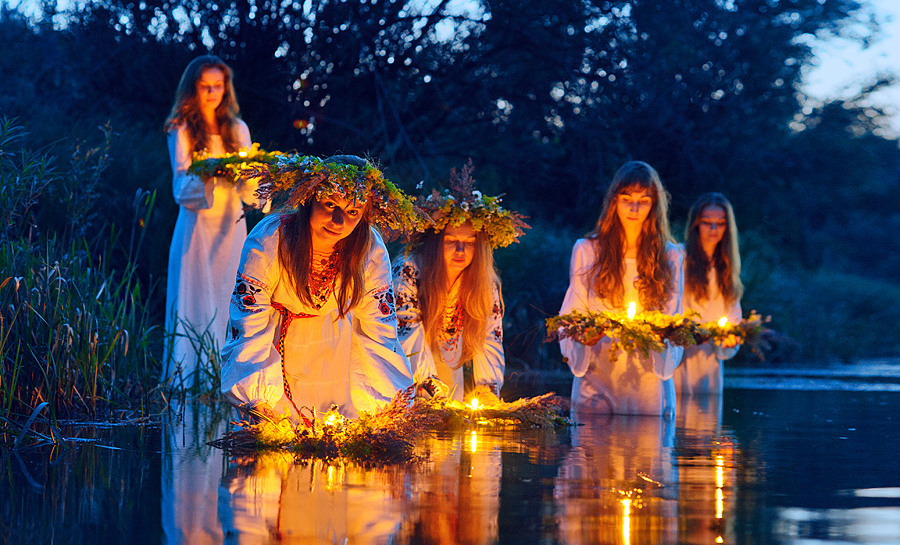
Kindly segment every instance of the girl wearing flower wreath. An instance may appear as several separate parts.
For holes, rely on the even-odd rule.
[[[656,310],[669,314],[680,314],[683,288],[683,253],[671,238],[667,215],[668,197],[656,171],[644,162],[630,161],[617,170],[605,196],[603,208],[595,229],[574,245],[570,267],[570,282],[560,313],[621,311],[633,301],[638,311]],[[610,355],[611,339],[602,336],[581,339],[563,338],[560,342],[562,353],[575,376],[572,388],[572,405],[574,411],[622,414],[675,416],[676,400],[672,374],[681,359],[683,348],[667,344],[664,350],[645,357],[638,353]]]
[[[707,193],[698,198],[690,210],[685,237],[686,266],[684,304],[686,311],[693,311],[699,314],[701,323],[715,322],[725,317],[730,324],[741,322],[742,312],[740,303],[743,287],[740,277],[740,260],[736,222],[730,202],[721,193]],[[724,375],[722,362],[734,356],[741,345],[725,347],[712,341],[699,345],[686,348],[682,364],[676,371],[674,377],[676,390],[679,395],[715,394],[720,395],[723,390]]]
[[[451,170],[451,190],[442,194],[436,191],[427,199],[419,198],[419,204],[435,221],[408,245],[406,254],[393,262],[393,278],[397,301],[398,335],[410,360],[416,381],[433,391],[460,401],[475,388],[487,388],[497,396],[503,384],[505,368],[502,325],[503,305],[500,280],[494,266],[493,249],[516,241],[526,226],[519,215],[501,208],[499,197],[486,197],[473,188],[471,163],[458,172]]]
[[[369,163],[357,156],[337,156],[325,159],[290,156],[271,168],[262,168],[251,175],[260,177],[262,187],[291,193],[284,211],[268,215],[251,231],[244,246],[231,303],[229,339],[223,351],[222,392],[230,402],[241,409],[268,416],[288,414],[295,422],[329,410],[334,404],[346,418],[375,409],[392,398],[397,391],[413,385],[409,364],[397,340],[395,311],[388,252],[376,226],[399,229],[414,223],[412,202]]]
[[[167,355],[166,376],[171,377],[178,371],[185,380],[197,370],[201,352],[224,343],[228,316],[228,299],[231,282],[237,267],[241,249],[247,232],[243,216],[242,200],[254,203],[256,184],[236,184],[213,177],[204,179],[187,172],[195,155],[220,156],[250,147],[251,139],[247,125],[238,117],[239,109],[232,81],[232,69],[218,57],[207,55],[192,60],[183,72],[176,93],[174,104],[165,124],[173,176],[173,194],[179,210],[169,252],[166,298],[165,330],[167,334]]]

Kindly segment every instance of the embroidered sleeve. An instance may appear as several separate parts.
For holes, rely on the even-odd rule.
[[[273,307],[271,297],[280,275],[280,270],[277,258],[277,218],[272,219],[266,218],[248,237],[245,243],[230,304],[228,338],[222,352],[223,363],[221,389],[226,398],[235,405],[254,405],[264,402],[274,407],[284,394],[283,378],[279,354],[273,345],[279,322],[279,316]]]
[[[420,274],[417,266],[412,261],[398,260],[394,265],[392,270],[398,323],[398,335],[404,353],[408,358],[415,381],[420,382],[437,373],[431,352],[425,341],[424,328],[421,318],[418,296]]]

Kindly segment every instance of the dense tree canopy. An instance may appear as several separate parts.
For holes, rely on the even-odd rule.
[[[166,189],[169,177],[161,129],[181,70],[193,56],[210,51],[226,59],[234,69],[243,116],[264,148],[328,154],[336,152],[364,153],[380,160],[403,187],[411,191],[416,183],[445,184],[449,169],[472,157],[480,183],[538,221],[569,234],[586,231],[596,217],[605,184],[623,161],[640,158],[656,166],[673,196],[673,218],[677,225],[698,193],[718,189],[733,199],[741,226],[767,266],[776,263],[815,268],[827,264],[844,271],[891,280],[900,245],[882,226],[900,224],[897,188],[900,160],[896,141],[878,137],[880,112],[864,105],[868,93],[891,80],[877,82],[859,97],[806,110],[800,85],[813,37],[843,34],[860,27],[873,31],[864,2],[855,0],[484,0],[471,2],[379,0],[230,0],[226,1],[96,0],[63,14],[47,1],[41,19],[29,20],[7,9],[0,19],[0,35],[4,41],[0,111],[23,119],[35,139],[48,144],[63,136],[84,139],[108,120],[119,137],[110,174],[112,199],[131,200],[136,187]],[[149,266],[164,267],[165,236]],[[175,216],[170,206],[159,220],[167,231]],[[572,240],[561,240],[564,255]],[[550,300],[541,309],[554,313]]]

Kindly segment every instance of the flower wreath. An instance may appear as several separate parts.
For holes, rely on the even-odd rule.
[[[261,150],[258,143],[253,143],[250,147],[216,157],[210,157],[207,150],[196,152],[192,155],[192,162],[187,171],[202,178],[206,178],[215,176],[222,177],[234,183],[238,180],[241,169],[252,163],[258,163],[270,165],[275,163],[284,155],[282,152]]]
[[[435,190],[428,197],[418,196],[415,204],[430,216],[431,221],[421,221],[419,230],[423,232],[430,228],[439,233],[449,226],[456,227],[468,221],[476,232],[482,231],[487,235],[492,248],[505,247],[515,242],[524,234],[524,229],[530,228],[521,215],[501,207],[501,196],[485,196],[479,191],[474,189],[474,181],[472,174],[474,168],[471,160],[458,172],[456,168],[451,169],[451,188],[442,192]]]
[[[307,203],[310,199],[321,200],[336,195],[353,202],[369,202],[371,206],[371,220],[388,236],[403,233],[410,233],[420,228],[423,221],[428,221],[427,216],[413,204],[412,199],[385,177],[379,169],[367,162],[362,166],[342,163],[340,156],[324,159],[313,156],[275,153],[263,155],[264,160],[256,161],[252,159],[230,163],[229,167],[238,177],[258,179],[259,186],[256,192],[261,201],[273,202],[277,206],[296,208]]]

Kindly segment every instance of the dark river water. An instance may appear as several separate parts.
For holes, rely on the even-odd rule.
[[[0,452],[0,543],[118,543],[130,545],[169,543],[532,544],[566,543],[653,544],[899,543],[900,536],[900,392],[880,389],[825,390],[728,388],[723,398],[685,400],[674,422],[655,417],[596,417],[583,419],[580,426],[558,431],[470,432],[418,438],[417,448],[424,461],[413,465],[371,469],[345,464],[299,463],[284,455],[268,454],[253,459],[230,457],[206,444],[226,432],[231,414],[187,407],[179,418],[156,426],[134,427],[66,426],[67,446]]]

